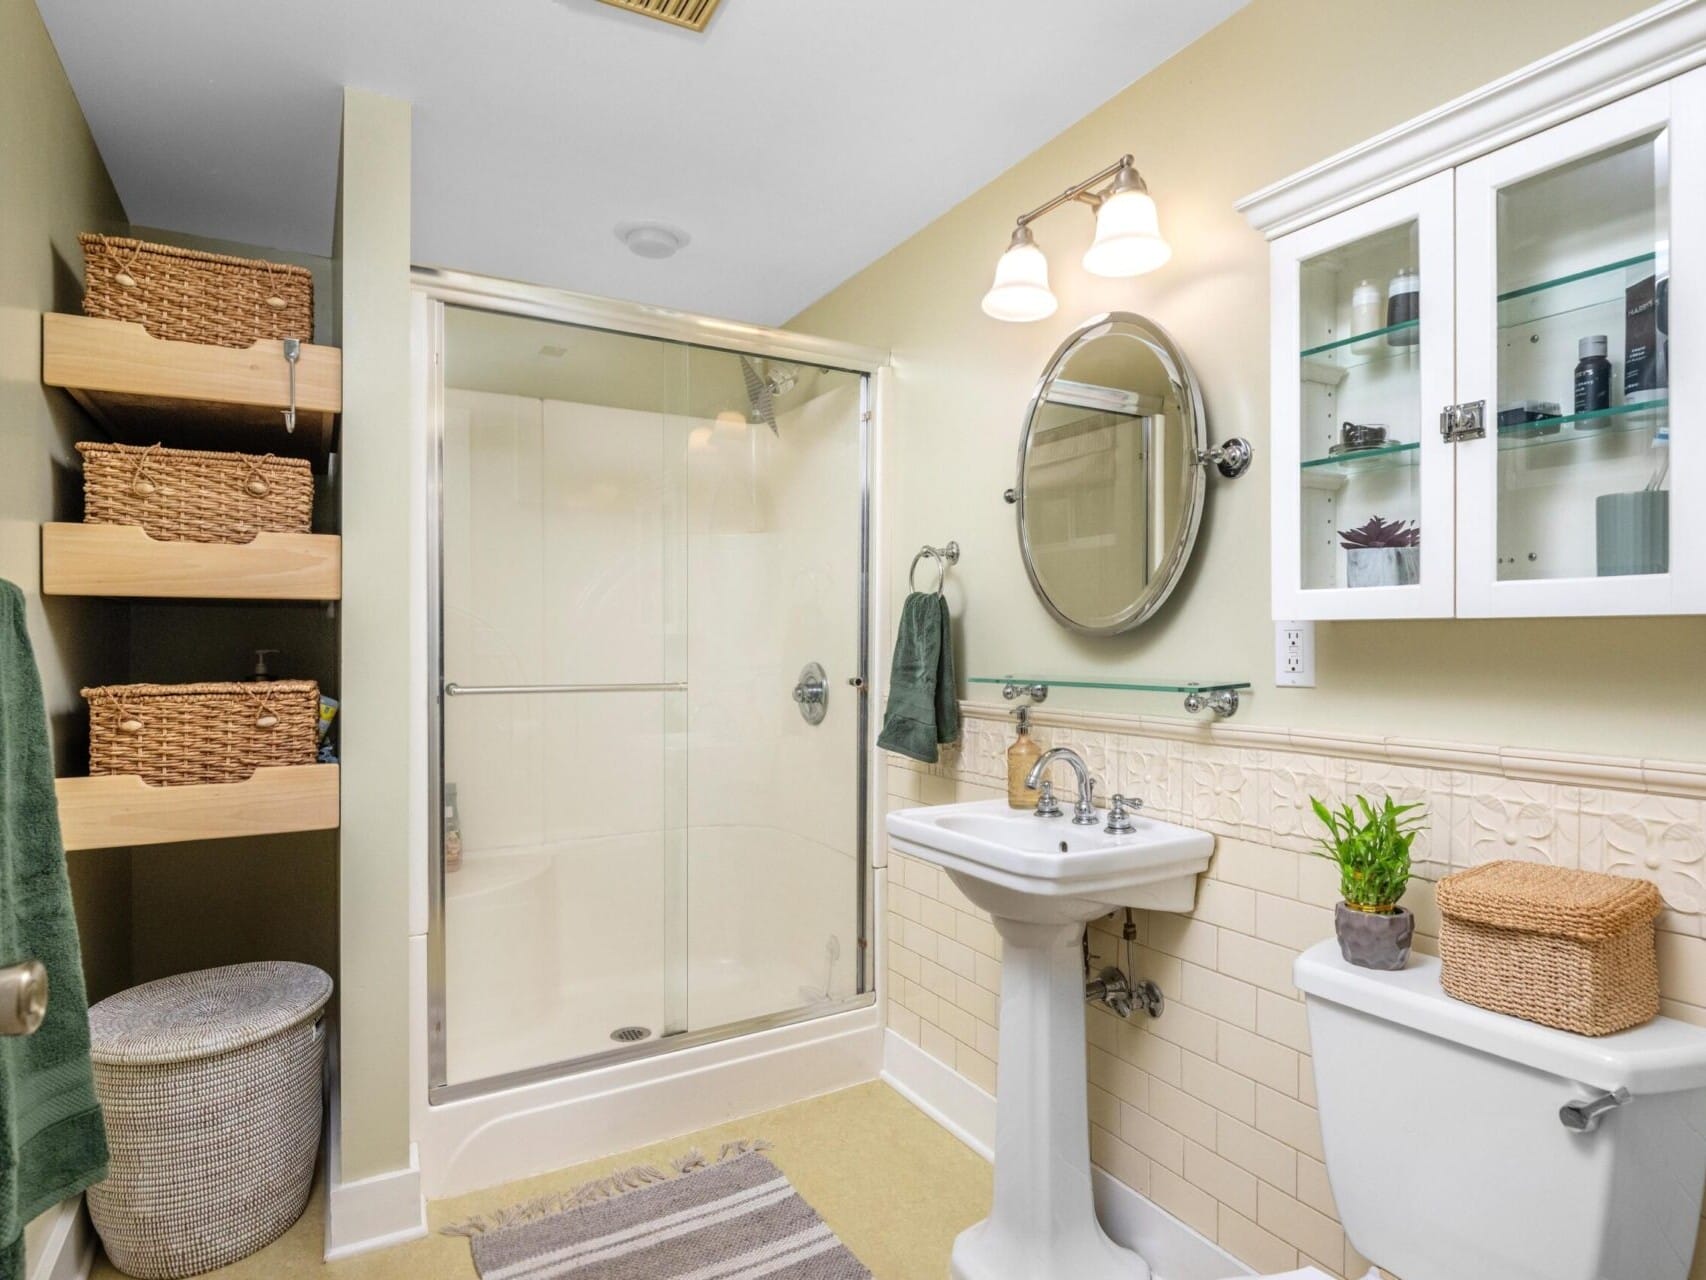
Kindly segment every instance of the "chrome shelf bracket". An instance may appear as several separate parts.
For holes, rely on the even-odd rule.
[[[1206,710],[1221,718],[1229,718],[1236,714],[1240,704],[1239,690],[1227,690],[1195,691],[1185,694],[1184,707],[1187,712],[1194,715]]]

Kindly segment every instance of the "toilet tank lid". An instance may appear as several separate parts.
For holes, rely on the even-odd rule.
[[[1622,1087],[1640,1095],[1706,1088],[1706,1029],[1662,1016],[1639,1028],[1603,1037],[1581,1036],[1485,1010],[1454,999],[1441,987],[1439,959],[1414,953],[1407,968],[1396,972],[1376,971],[1351,965],[1341,957],[1337,943],[1329,938],[1301,955],[1294,965],[1294,983],[1307,997],[1327,1001],[1570,1080],[1606,1090]]]

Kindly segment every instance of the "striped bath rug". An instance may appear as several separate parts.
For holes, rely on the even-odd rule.
[[[670,1280],[870,1280],[870,1274],[761,1151],[766,1143],[742,1142],[725,1146],[714,1163],[693,1152],[675,1162],[673,1176],[648,1165],[630,1169],[562,1195],[546,1197],[485,1218],[446,1228],[447,1233],[471,1236],[474,1263],[482,1280]]]

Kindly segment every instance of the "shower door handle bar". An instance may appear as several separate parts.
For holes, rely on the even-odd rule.
[[[497,695],[628,693],[651,692],[686,692],[688,687],[685,681],[675,682],[642,682],[583,684],[502,685],[474,686],[446,683],[444,693],[449,697]]]

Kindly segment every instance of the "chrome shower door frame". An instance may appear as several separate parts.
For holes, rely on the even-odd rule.
[[[444,1103],[864,1008],[876,1003],[875,891],[870,843],[876,820],[872,775],[874,747],[870,706],[882,691],[882,677],[871,672],[874,630],[884,620],[874,592],[872,544],[881,392],[889,362],[887,352],[780,330],[444,269],[416,267],[412,273],[415,309],[416,367],[428,435],[425,505],[426,551],[427,843],[425,876],[427,892],[426,1059],[428,1104]],[[444,393],[444,307],[457,306],[728,352],[802,363],[858,375],[861,381],[859,436],[860,462],[857,713],[856,911],[858,924],[856,994],[843,1000],[794,1009],[467,1082],[447,1082],[445,971],[445,881],[443,835],[444,697],[512,691],[507,687],[447,688],[443,673],[442,528]],[[555,692],[581,692],[586,686],[557,686]]]

